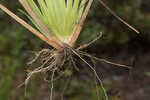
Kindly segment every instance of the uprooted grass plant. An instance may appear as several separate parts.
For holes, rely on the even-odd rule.
[[[129,68],[128,66],[114,63],[108,61],[104,59],[100,59],[92,56],[85,52],[81,51],[84,47],[85,48],[100,38],[102,34],[97,38],[88,44],[86,44],[75,49],[74,47],[73,47],[81,31],[84,22],[87,16],[89,10],[92,4],[93,0],[19,0],[22,6],[24,7],[25,11],[21,10],[21,12],[27,16],[36,28],[34,28],[23,20],[7,9],[7,8],[0,4],[0,8],[17,21],[42,40],[49,44],[51,46],[55,48],[53,49],[44,49],[40,51],[37,53],[35,58],[27,64],[32,64],[39,60],[40,63],[38,67],[30,71],[29,71],[27,79],[25,81],[25,85],[26,87],[28,83],[30,78],[35,74],[40,73],[51,72],[52,75],[51,80],[52,84],[51,93],[51,100],[52,100],[53,81],[55,75],[60,76],[58,71],[64,71],[66,67],[65,64],[71,62],[73,66],[75,62],[73,60],[74,56],[78,57],[82,61],[89,66],[89,68],[93,71],[101,86],[105,95],[106,100],[108,100],[106,92],[100,79],[96,71],[83,57],[85,56],[96,60],[101,61],[118,66]],[[135,31],[138,32],[137,30],[132,27],[116,15],[100,0],[99,0],[112,14],[125,24]]]

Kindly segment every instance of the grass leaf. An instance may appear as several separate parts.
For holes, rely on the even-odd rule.
[[[84,7],[85,6],[84,3],[85,0],[37,0],[37,2],[36,2],[33,0],[19,0],[22,1],[26,1],[26,2],[28,5],[29,7],[28,6],[23,3],[21,3],[24,7],[26,9],[30,7],[30,9],[33,11],[27,11],[29,15],[28,17],[31,21],[47,38],[51,38],[51,34],[53,36],[55,36],[63,42],[69,43],[70,40],[77,27],[79,21],[82,15]]]

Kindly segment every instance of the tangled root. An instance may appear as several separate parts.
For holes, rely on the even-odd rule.
[[[85,48],[92,44],[96,41],[102,37],[102,33],[100,33],[100,35],[95,39],[89,43],[81,46],[74,50],[73,48],[66,44],[64,44],[64,48],[63,50],[59,52],[53,49],[43,49],[37,53],[34,54],[36,55],[34,59],[27,63],[29,65],[33,65],[35,63],[40,63],[37,65],[39,66],[34,69],[30,71],[28,71],[28,73],[27,77],[25,81],[25,86],[27,86],[28,82],[32,75],[33,76],[35,74],[49,72],[53,72],[55,70],[57,72],[58,72],[63,69],[64,71],[65,67],[63,65],[67,63],[65,62],[71,62],[73,66],[74,66],[77,71],[79,69],[76,66],[74,61],[73,60],[73,56],[76,55],[80,57],[81,57],[78,53],[78,51],[81,55],[81,51],[80,50]]]
[[[63,66],[65,62],[70,60],[71,62],[72,58],[72,53],[70,49],[69,50],[68,46],[65,46],[63,50],[60,52],[59,52],[55,50],[48,49],[44,49],[38,52],[33,60],[27,63],[29,65],[31,65],[38,62],[39,64],[39,66],[31,71],[28,71],[28,76],[26,80],[25,79],[25,83],[28,83],[28,81],[32,75],[39,73],[43,73],[44,71],[44,73],[49,71],[53,72],[51,71],[57,70],[57,71],[64,68],[63,67]]]
[[[80,48],[74,49],[70,47],[71,46],[65,44],[63,50],[59,52],[53,49],[44,49],[38,52],[35,57],[32,61],[28,62],[29,65],[31,65],[35,63],[39,63],[39,66],[30,71],[28,71],[28,73],[27,77],[25,81],[25,94],[26,92],[27,85],[31,77],[36,74],[41,73],[47,73],[47,72],[51,73],[52,77],[51,78],[51,91],[50,100],[52,100],[53,82],[56,79],[59,77],[63,76],[65,69],[67,69],[66,64],[71,63],[77,71],[78,70],[79,70],[76,66],[76,65],[73,59],[74,57],[75,56],[76,56],[82,61],[89,66],[89,67],[93,72],[96,78],[99,82],[102,88],[105,95],[105,99],[108,100],[108,99],[105,88],[104,89],[103,84],[96,71],[94,67],[92,67],[84,58],[83,60],[83,56],[89,57],[91,60],[95,60],[103,62],[117,66],[122,67],[124,67],[129,69],[132,68],[126,65],[119,64],[108,61],[104,59],[97,58],[93,56],[88,54],[88,53],[81,51],[81,49],[85,48],[90,45],[90,44],[94,42],[101,37],[102,36],[100,36],[88,44],[78,47]],[[55,77],[56,75],[56,78]]]
[[[25,81],[25,94],[26,96],[26,91],[28,83],[31,77],[36,74],[41,73],[50,73],[52,75],[51,80],[52,87],[51,88],[51,92],[52,94],[53,86],[53,81],[62,76],[63,76],[65,69],[66,69],[64,65],[68,63],[69,62],[73,62],[74,65],[73,58],[73,53],[71,49],[73,48],[69,47],[71,46],[65,45],[63,50],[59,52],[53,49],[43,49],[37,53],[35,54],[35,58],[26,64],[31,65],[33,65],[37,63],[38,63],[38,67],[35,68],[29,71],[28,69],[28,72],[27,77]],[[52,95],[51,93],[51,99],[49,100],[52,100]],[[56,79],[54,79],[54,76],[56,76]]]

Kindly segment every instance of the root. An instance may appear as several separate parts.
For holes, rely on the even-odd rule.
[[[48,73],[46,72],[50,73],[49,72],[52,74],[53,78],[51,76],[51,84],[53,85],[52,81],[57,80],[55,79],[54,78],[54,73],[57,72],[57,76],[56,76],[57,78],[63,76],[64,73],[63,73],[60,76],[61,69],[62,71],[63,72],[63,70],[65,70],[65,68],[63,68],[63,66],[65,63],[65,62],[70,60],[71,62],[72,54],[68,48],[64,48],[64,50],[60,52],[48,49],[44,49],[39,52],[33,60],[28,63],[29,64],[33,64],[37,62],[41,64],[36,68],[30,71],[28,71],[28,74],[26,79],[24,83],[25,87],[25,95],[26,97],[26,92],[28,83],[31,77],[36,74],[41,73]],[[51,93],[51,99],[49,100],[52,100],[52,95]],[[52,85],[51,91],[52,91],[53,87]]]
[[[49,52],[50,53],[54,50],[47,49],[43,49],[39,52],[34,54],[37,56],[32,60],[27,63],[29,65],[30,65],[37,61],[41,54],[45,52]]]
[[[79,57],[83,62],[87,64],[94,73],[100,84],[104,93],[105,97],[106,100],[108,100],[108,98],[105,88],[104,88],[102,80],[101,80],[96,71],[89,63],[80,56],[77,52],[72,49],[71,49],[73,53]]]
[[[77,67],[73,57],[71,55],[71,61],[74,68],[78,71],[79,71],[79,68]]]
[[[115,66],[116,67],[122,67],[130,69],[133,67],[125,65],[112,62],[105,59],[95,57],[95,56],[90,55],[87,53],[82,51],[78,51],[78,53],[84,56],[86,56],[90,58],[94,59],[98,61],[107,63]]]
[[[26,97],[26,92],[28,83],[31,77],[36,74],[43,72],[50,71],[51,69],[54,70],[52,68],[56,65],[56,61],[54,61],[50,63],[52,64],[44,68],[41,68],[44,66],[42,66],[38,68],[37,68],[29,73],[25,81],[25,95]],[[43,65],[44,65],[44,64],[43,63]]]
[[[50,100],[52,100],[53,96],[53,87],[54,87],[53,83],[55,71],[58,69],[54,69],[52,72],[51,81],[51,89]]]
[[[73,68],[79,71],[79,69],[76,65],[76,62],[74,61],[75,57],[73,56],[77,56],[82,61],[89,66],[89,67],[93,72],[96,78],[100,84],[100,86],[101,86],[105,96],[105,99],[108,100],[108,97],[102,81],[98,75],[94,67],[93,67],[84,59],[81,57],[84,56],[89,57],[93,63],[94,64],[93,60],[95,60],[103,62],[117,66],[121,67],[130,68],[132,68],[126,65],[123,65],[111,62],[104,59],[102,59],[92,56],[85,52],[81,51],[80,50],[85,48],[93,43],[100,38],[102,34],[98,37],[98,38],[89,43],[74,50],[74,49],[67,45],[64,45],[64,49],[60,52],[54,50],[46,49],[41,50],[32,61],[27,64],[32,64],[37,62],[38,61],[42,61],[40,65],[36,68],[28,73],[27,77],[24,84],[25,84],[25,95],[26,97],[26,92],[28,83],[31,77],[36,74],[41,73],[47,73],[52,75],[50,79],[51,85],[51,87],[50,100],[52,100],[53,96],[53,90],[54,86],[53,82],[60,78],[64,75],[66,69],[67,70],[69,68],[73,69]],[[72,65],[67,65],[67,64],[71,64]],[[98,90],[97,93],[98,94],[99,94]],[[94,66],[96,67],[95,64]],[[68,66],[70,67],[67,67]],[[97,83],[96,84],[97,86]]]
[[[99,96],[100,93],[98,88],[98,84],[96,80],[97,79],[95,75],[94,79],[96,88],[96,92],[98,99],[99,100],[100,100],[100,94]],[[96,67],[95,62],[91,57],[92,64],[93,62],[94,70]]]

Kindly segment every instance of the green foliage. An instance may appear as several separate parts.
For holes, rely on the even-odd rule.
[[[146,75],[150,77],[150,72],[145,72],[145,76]]]
[[[26,42],[25,41],[21,41],[27,39],[26,35],[22,35],[24,34],[24,28],[16,25],[15,24],[12,26],[8,26],[9,24],[9,22],[7,22],[0,17],[0,19],[2,19],[1,23],[2,27],[0,27],[1,31],[0,32],[0,46],[1,44],[0,51],[0,89],[0,100],[10,100],[10,98],[12,87],[15,81],[14,78],[16,74],[16,70],[20,68],[22,69],[24,66],[23,61],[25,57],[23,55],[23,48],[26,44]],[[3,16],[5,16],[4,14]]]
[[[0,100],[10,100],[11,91],[13,90],[12,85],[16,83],[15,82],[14,77],[18,71],[18,69],[21,69],[23,73],[25,68],[25,63],[24,58],[30,56],[28,55],[23,55],[28,53],[24,51],[26,50],[38,50],[41,45],[41,44],[40,40],[37,40],[26,30],[18,24],[17,24],[9,17],[3,12],[0,9]],[[83,30],[78,40],[78,42],[83,44],[87,43],[95,38],[96,38],[98,33],[102,32],[104,37],[97,41],[95,45],[102,45],[106,46],[110,43],[125,44],[131,39],[136,37],[138,35],[132,31],[117,20],[97,2],[95,2],[91,9],[85,24],[84,25]],[[107,1],[107,4],[122,18],[128,22],[141,31],[140,35],[143,35],[144,40],[146,39],[150,40],[150,33],[149,35],[150,29],[150,18],[149,9],[143,10],[141,5],[143,4],[141,3],[147,0],[117,0],[115,1]],[[94,98],[97,98],[96,94],[96,90],[92,90],[92,94],[89,85],[85,85],[85,81],[83,84],[74,81],[71,86],[67,88],[66,96],[70,96],[71,100],[76,99],[74,100],[79,100],[81,99],[78,98],[86,99],[79,95],[82,93],[80,92],[84,93],[88,90],[90,90],[89,94],[87,95],[91,94],[91,95],[94,100],[98,100]],[[10,6],[9,8],[13,11],[17,12],[17,11],[16,7],[21,8],[16,6],[19,6],[15,3],[19,0],[9,0],[7,7]],[[37,91],[32,91],[28,93],[28,97],[32,100],[31,96]],[[60,83],[55,87],[60,87],[58,86],[64,87],[65,82]],[[24,100],[23,96],[18,95],[19,100]],[[68,71],[67,73],[66,71],[66,76],[71,74],[72,73]],[[32,81],[33,82],[31,88],[32,86],[34,87],[30,90],[34,89],[35,83]],[[145,74],[149,76],[149,71]],[[66,33],[64,34],[68,35],[71,33]],[[36,81],[36,84],[38,84],[39,81]],[[47,19],[43,19],[43,21],[45,20]],[[58,24],[58,22],[54,24]],[[99,86],[99,90],[101,90]],[[145,5],[144,8],[146,8]],[[104,87],[107,88],[107,86]],[[69,14],[68,17],[70,16]],[[95,49],[97,48],[92,48]],[[85,96],[86,97],[87,93]]]
[[[79,21],[82,15],[83,10],[84,6],[85,0],[82,0],[80,3],[80,0],[66,0],[68,1],[62,0],[37,0],[38,2],[39,8],[37,5],[34,1],[35,0],[26,0],[29,5],[34,12],[42,22],[49,30],[52,34],[57,36],[60,40],[64,41],[66,40],[68,41],[75,31]],[[30,17],[30,13],[29,15],[26,14],[33,23],[43,34],[49,38],[50,38],[48,34],[49,33],[43,33],[43,28],[42,30],[36,22],[34,18]]]
[[[15,73],[17,66],[18,68],[20,64],[16,59],[12,58],[8,57],[10,56],[6,56],[0,59],[4,64],[7,64],[5,65],[0,65],[0,67],[4,68],[2,69],[0,69],[1,73],[0,74],[1,78],[0,76],[0,89],[1,87],[0,95],[0,99],[3,100],[7,100],[9,98],[11,91],[10,92],[14,79],[13,81],[13,77]],[[15,60],[12,60],[13,59]]]
[[[104,7],[102,7],[100,3],[96,1],[93,6],[86,22],[84,26],[84,29],[81,34],[79,38],[80,38],[78,42],[83,43],[88,42],[92,39],[96,38],[98,33],[101,32],[103,33],[103,38],[98,41],[97,44],[104,45],[104,46],[110,44],[125,44],[129,41],[139,36],[129,28],[123,24],[109,13]],[[147,2],[146,1],[138,0],[134,0],[126,1],[118,0],[114,2],[109,1],[107,2],[106,0],[106,4],[119,16],[123,19],[141,32],[140,35],[146,36],[145,40],[147,38],[150,40],[149,28],[148,27],[150,26],[149,22],[150,18],[149,12],[145,12],[143,11],[141,6],[143,2]],[[86,36],[86,40],[85,38]]]

